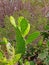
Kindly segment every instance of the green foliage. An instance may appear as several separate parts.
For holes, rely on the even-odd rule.
[[[13,58],[15,54],[15,50],[13,46],[12,46],[10,42],[9,41],[7,45],[6,43],[6,48],[9,55],[9,58],[12,59]]]
[[[18,26],[21,32],[23,37],[24,37],[28,34],[30,29],[30,25],[28,21],[28,20],[21,16],[20,18],[19,16],[18,22]]]
[[[32,61],[28,62],[30,61],[25,61],[25,65],[34,65],[36,64]]]
[[[48,30],[49,30],[49,26],[46,25],[45,29]]]
[[[46,30],[49,30],[49,20],[47,20],[47,23],[45,27]]]
[[[30,62],[26,61],[25,60],[25,65],[30,65]]]
[[[0,44],[7,44],[8,42],[6,38],[4,36],[3,41],[0,42]]]
[[[49,46],[49,39],[47,42],[48,48]]]
[[[30,43],[36,39],[40,34],[40,32],[39,31],[35,31],[35,32],[29,35],[27,41],[25,38],[28,33],[30,29],[30,25],[28,21],[28,20],[23,17],[19,17],[18,20],[18,24],[17,26],[13,17],[11,18],[13,19],[12,21],[10,16],[10,18],[11,24],[14,26],[16,34],[16,40],[15,53],[19,53],[24,54],[26,51],[26,44]],[[13,22],[13,20],[14,20],[14,21]],[[13,24],[13,23],[14,23],[15,24]]]
[[[12,21],[10,16],[10,21],[12,25],[15,27],[15,32],[16,32],[16,41],[17,41],[17,45],[16,45],[16,53],[25,53],[25,41],[22,36],[21,33],[18,27],[16,27],[16,23],[14,23],[15,22],[14,18],[12,17]],[[14,20],[14,21],[13,20]],[[14,23],[14,24],[13,23]]]
[[[3,41],[6,45],[8,42],[6,38],[3,38]]]
[[[33,42],[38,36],[39,38],[40,32],[38,31],[36,31],[34,32],[28,36],[26,42],[28,43],[26,44]]]
[[[0,26],[0,41],[1,39],[0,44],[0,51],[1,49],[0,54],[0,65],[13,65],[17,64],[18,65],[17,63],[17,62],[20,63],[19,65],[49,65],[49,31],[48,33],[49,27],[49,19],[47,23],[47,18],[42,15],[42,13],[45,15],[44,11],[43,13],[44,9],[45,6],[47,6],[46,8],[47,8],[48,11],[48,9],[47,7],[48,7],[47,3],[48,5],[49,0],[23,0],[21,1],[20,2],[20,8],[19,6],[18,9],[19,11],[15,12],[16,13],[12,15],[14,16],[10,16],[10,18],[6,15],[5,18],[3,26],[5,23],[5,25],[2,29]],[[39,36],[40,36],[40,32],[41,30],[46,30],[46,32],[44,31],[42,33],[42,37],[43,38],[37,39]],[[41,62],[45,62],[42,64],[35,64],[40,58]],[[29,31],[34,32],[30,34]],[[16,0],[11,1],[15,4],[14,1]],[[8,14],[6,12],[5,10],[5,14]],[[21,4],[23,5],[21,8]],[[12,8],[11,12],[12,14],[12,10],[13,10]],[[36,30],[40,30],[40,31],[36,31]],[[20,11],[19,8],[21,9]],[[31,27],[30,25],[31,22]],[[18,18],[18,22],[17,20]],[[29,22],[30,20],[30,24]],[[3,37],[3,41],[2,39]],[[37,40],[36,42],[36,38]],[[7,57],[8,55],[8,59]],[[20,16],[21,15],[23,16]],[[29,60],[31,61],[28,61]]]
[[[16,31],[16,41],[17,41],[17,45],[16,46],[17,49],[16,49],[17,51],[16,51],[16,54],[18,52],[18,53],[25,53],[25,44],[27,43],[27,44],[30,43],[33,41],[40,35],[40,32],[39,31],[37,31],[33,33],[28,36],[28,39],[26,40],[26,43],[25,43],[25,41],[22,36],[23,36],[23,34],[25,35],[26,33],[24,34],[25,30],[26,30],[28,25],[27,24],[28,24],[28,20],[23,17],[21,17],[18,19],[18,27],[16,27],[16,23],[13,25],[13,22],[15,22],[15,20],[13,21],[10,19],[12,25],[15,27],[15,31]],[[12,17],[14,19],[13,17]],[[10,17],[11,18],[11,17]],[[30,28],[29,28],[30,29]],[[22,49],[23,48],[23,49]]]
[[[30,24],[28,22],[28,26],[24,33],[23,37],[24,37],[29,33],[30,29]]]
[[[20,57],[21,59],[21,54],[16,54],[14,60],[13,58],[14,64],[19,61]]]
[[[36,64],[32,61],[31,60],[30,65],[34,65]]]
[[[30,30],[30,24],[29,24],[29,21],[25,17],[21,16],[18,18],[18,21],[17,20],[18,24],[16,24],[16,22],[13,16],[10,16],[9,20],[10,20],[10,22],[13,26],[12,26],[14,29],[16,34],[15,36],[16,36],[15,46],[12,45],[10,42],[7,41],[7,39],[5,37],[3,38],[3,42],[1,44],[4,44],[6,46],[6,50],[7,50],[8,56],[10,57],[8,58],[9,60],[7,61],[7,58],[6,57],[3,57],[5,59],[6,58],[6,60],[5,60],[5,65],[6,65],[7,62],[7,65],[13,65],[16,64],[17,62],[20,62],[21,65],[25,64],[24,65],[35,65],[34,61],[33,61],[30,59],[31,61],[29,62],[27,58],[29,57],[31,58],[31,57],[35,57],[36,55],[35,52],[37,52],[38,55],[39,50],[40,50],[40,52],[37,58],[40,58],[41,60],[44,60],[44,58],[46,58],[48,54],[47,47],[49,47],[49,41],[47,41],[46,50],[45,49],[43,49],[43,37],[39,40],[38,44],[34,46],[28,47],[29,45],[31,45],[32,42],[34,42],[40,36],[40,31],[35,31],[35,32],[33,32],[34,33],[28,34]],[[26,57],[26,59],[23,58],[23,56]],[[23,63],[23,59],[24,59],[25,62]],[[42,51],[40,50],[41,47]],[[1,54],[1,57],[2,57],[2,54]],[[44,34],[43,32],[42,34]],[[48,35],[46,34],[46,35]],[[3,61],[1,60],[1,61]],[[48,39],[47,39],[48,40]],[[39,47],[39,48],[38,48]],[[38,51],[38,52],[37,52]],[[30,57],[31,56],[31,57]],[[26,61],[27,60],[27,61]],[[2,62],[3,63],[3,62]]]
[[[15,19],[11,16],[10,17],[10,21],[13,26],[16,27]]]
[[[38,46],[42,46],[43,40],[43,38],[41,38],[38,43]]]
[[[16,43],[17,41],[16,48],[16,53],[25,53],[25,41],[22,36],[19,29],[18,28],[17,26],[16,31]]]
[[[4,58],[3,57],[3,53],[1,51],[0,53],[0,59]]]
[[[43,40],[47,39],[48,40],[49,35],[49,31],[44,31],[40,33],[42,34],[40,35],[43,35]]]
[[[46,65],[49,65],[49,56],[48,54],[44,62]]]
[[[12,60],[11,58],[10,62],[9,60],[7,65],[12,65],[16,64],[19,60],[21,56],[21,54],[16,54]]]
[[[47,54],[48,54],[46,50],[44,50],[39,54],[38,58],[41,58],[39,59],[44,60],[45,57],[46,59]]]

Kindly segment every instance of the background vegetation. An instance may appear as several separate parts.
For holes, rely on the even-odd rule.
[[[25,38],[26,40],[28,38],[30,41],[27,42],[30,42],[27,46],[26,45],[27,48],[24,52],[26,51],[26,55],[25,53],[22,57],[21,54],[18,54],[18,56],[16,55],[17,58],[19,56],[18,60],[16,59],[15,61],[18,62],[17,65],[18,65],[18,63],[22,64],[21,65],[25,64],[23,65],[30,65],[28,64],[33,65],[34,65],[35,62],[35,65],[49,65],[49,0],[0,0],[0,51],[2,52],[3,49],[3,52],[4,50],[3,55],[4,53],[6,58],[4,58],[2,63],[1,65],[5,65],[4,64],[8,65],[6,64],[7,62],[6,57],[7,59],[9,59],[7,58],[12,56],[10,54],[15,52],[13,50],[15,50],[15,45],[17,41],[16,40],[16,33],[14,28],[15,27],[11,25],[10,20],[10,16],[14,16],[12,17],[16,20],[15,21],[16,26],[18,24],[18,20],[21,15],[22,17],[23,15],[24,19],[28,20],[28,21],[30,24],[30,28],[29,35],[26,35]],[[3,44],[3,42],[7,43],[7,40],[5,39],[6,37],[12,46],[9,46],[8,49],[10,47],[10,50],[12,48],[12,53],[11,50],[9,55],[9,52],[9,50],[8,52],[5,44]],[[35,40],[36,35],[35,32],[37,33],[38,30],[40,33],[39,38],[38,36]],[[9,65],[12,65],[12,62],[14,61],[13,59],[12,61],[8,62],[9,64],[11,62],[11,64]],[[2,54],[1,52],[0,54],[0,58],[2,58]],[[22,34],[23,37],[23,32],[25,31],[21,30],[24,31],[19,34]],[[24,26],[26,27],[28,26],[24,23],[25,24]],[[22,25],[22,27],[23,27],[23,23],[20,25]],[[31,35],[33,37],[30,37],[30,33]],[[33,41],[31,42],[30,43],[31,40]],[[21,56],[21,60],[20,58]],[[24,58],[25,56],[25,60]],[[13,48],[14,46],[14,49]],[[13,54],[12,55],[13,57]],[[28,62],[29,61],[31,62]]]

